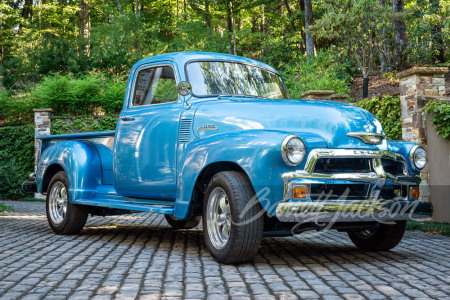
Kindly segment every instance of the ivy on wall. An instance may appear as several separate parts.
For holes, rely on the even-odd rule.
[[[21,185],[23,181],[27,180],[29,174],[33,172],[34,168],[34,126],[28,126],[4,127],[0,127],[0,199],[13,199],[25,196],[21,189]]]
[[[51,135],[63,134],[76,133],[87,132],[106,131],[115,130],[116,125],[118,116],[70,116],[66,117],[52,117],[51,122]]]
[[[387,139],[395,140],[401,138],[402,129],[401,116],[401,110],[400,101],[399,97],[394,97],[390,95],[383,95],[382,98],[373,97],[373,98],[364,100],[355,104],[355,105],[367,110],[373,114],[380,122],[385,132]]]
[[[432,100],[427,103],[423,110],[427,113],[432,115],[431,123],[435,126],[436,133],[444,139],[450,142],[450,102],[443,100]]]

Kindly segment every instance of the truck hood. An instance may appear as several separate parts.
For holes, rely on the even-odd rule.
[[[278,100],[238,98],[225,99],[205,101],[196,108],[193,126],[195,135],[199,138],[203,138],[213,135],[232,131],[245,130],[275,130],[284,131],[290,134],[297,134],[302,138],[302,133],[322,138],[329,148],[372,149],[387,150],[387,143],[385,139],[381,145],[369,145],[356,138],[346,136],[351,132],[359,132],[384,133],[380,122],[370,113],[365,110],[355,106],[338,102],[319,100],[305,100],[283,99]]]

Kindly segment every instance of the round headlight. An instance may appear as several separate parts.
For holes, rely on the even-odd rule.
[[[426,161],[426,152],[422,146],[416,145],[411,149],[410,154],[410,162],[413,169],[417,170],[421,170],[425,167]]]
[[[306,153],[306,149],[304,144],[302,140],[298,136],[294,135],[288,135],[284,140],[282,144],[282,150],[281,148],[282,157],[284,161],[287,165],[294,166],[298,165],[302,162],[304,158]]]

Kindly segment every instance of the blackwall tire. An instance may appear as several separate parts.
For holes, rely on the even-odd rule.
[[[86,222],[88,215],[88,211],[87,207],[78,205],[71,204],[69,200],[68,185],[68,181],[65,172],[61,171],[54,175],[50,182],[47,190],[46,205],[46,210],[48,222],[51,228],[55,233],[65,235],[79,233],[83,228]]]
[[[204,200],[203,211],[203,227],[206,246],[212,256],[219,262],[229,264],[235,264],[247,262],[252,260],[256,254],[260,245],[263,232],[263,211],[258,199],[249,180],[245,174],[234,171],[227,171],[215,174],[211,180],[207,188]]]
[[[359,248],[366,251],[384,251],[389,250],[397,246],[401,240],[404,234],[406,227],[406,221],[396,221],[396,224],[381,224],[374,230],[348,231],[348,234],[353,243]]]

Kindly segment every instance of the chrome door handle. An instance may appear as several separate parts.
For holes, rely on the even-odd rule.
[[[136,119],[133,117],[125,116],[120,118],[122,119],[120,120],[127,121],[132,121]]]

